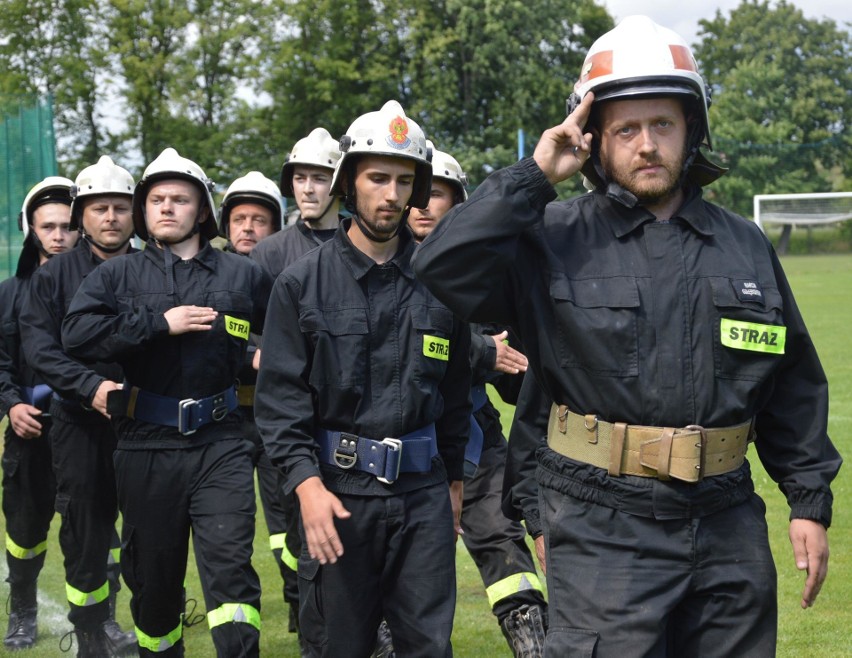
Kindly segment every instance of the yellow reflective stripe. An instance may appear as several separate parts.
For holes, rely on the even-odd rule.
[[[238,622],[247,623],[253,626],[260,632],[260,612],[254,607],[245,603],[226,603],[214,610],[208,612],[208,624],[210,629],[225,623]]]
[[[175,629],[166,635],[157,637],[147,635],[139,627],[135,627],[135,632],[139,646],[155,653],[165,652],[179,642],[182,636],[182,622]]]
[[[31,548],[25,548],[15,543],[7,533],[6,538],[6,550],[14,557],[21,560],[27,560],[35,558],[47,551],[47,542],[46,540]]]
[[[768,325],[721,318],[720,336],[722,345],[735,349],[780,355],[785,353],[786,326]]]
[[[121,549],[117,547],[115,548],[111,548],[108,555],[108,559],[107,564],[109,565],[116,564],[120,564],[120,553]]]
[[[286,533],[280,533],[276,534],[269,535],[269,542],[271,550],[284,549],[285,545]]]
[[[106,581],[101,587],[89,593],[83,592],[66,583],[66,592],[68,601],[76,606],[83,607],[94,605],[107,599],[109,594],[109,585]]]
[[[499,601],[509,596],[522,591],[529,590],[535,590],[543,592],[541,583],[537,575],[531,572],[521,572],[523,573],[514,574],[497,582],[486,588],[486,591],[491,608]]]
[[[423,340],[423,354],[427,357],[440,360],[449,361],[450,340],[444,338],[428,335],[424,335]]]
[[[288,549],[286,545],[286,533],[280,533],[278,534],[270,535],[270,549],[274,551],[280,549],[281,551],[281,560],[290,570],[297,571],[298,560]]]

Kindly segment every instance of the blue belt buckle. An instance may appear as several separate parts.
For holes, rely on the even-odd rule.
[[[193,408],[198,406],[198,401],[192,398],[182,399],[179,403],[178,422],[178,429],[181,434],[186,435],[192,435],[198,428],[191,428],[191,411]]]
[[[389,448],[386,453],[385,470],[385,477],[377,476],[377,480],[388,485],[392,484],[398,479],[400,470],[401,460],[401,454],[403,447],[403,443],[400,439],[392,438],[384,438],[381,443]],[[389,473],[388,465],[391,467]]]

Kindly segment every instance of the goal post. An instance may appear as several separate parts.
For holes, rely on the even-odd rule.
[[[775,225],[783,227],[776,248],[779,254],[786,254],[790,244],[792,231],[797,228],[805,228],[807,232],[808,253],[811,251],[813,241],[817,239],[813,229],[828,228],[852,219],[852,192],[832,192],[824,193],[772,194],[757,195],[753,196],[754,221],[763,232],[767,233],[767,225]]]
[[[823,193],[772,194],[757,195],[753,197],[755,223],[765,232],[765,225],[771,223],[795,226],[808,226],[838,223],[852,219],[852,192],[831,192]]]

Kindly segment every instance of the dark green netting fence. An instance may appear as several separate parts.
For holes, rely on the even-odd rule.
[[[52,104],[51,97],[38,97],[31,95],[0,95],[0,279],[4,279],[14,273],[21,247],[22,235],[18,228],[18,218],[25,195],[33,185],[47,176],[58,174],[57,166]]]

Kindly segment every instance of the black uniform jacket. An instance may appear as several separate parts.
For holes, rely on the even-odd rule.
[[[381,496],[414,489],[448,479],[463,479],[463,453],[469,432],[470,396],[469,330],[414,277],[409,261],[415,245],[407,228],[400,233],[399,251],[389,262],[379,265],[353,246],[346,232],[352,220],[343,220],[334,238],[287,268],[276,281],[269,304],[255,403],[256,422],[271,461],[285,472],[287,492],[309,477],[321,475],[330,491]],[[440,459],[434,459],[431,474],[401,474],[395,484],[387,486],[366,473],[317,464],[316,429],[348,432],[374,439],[402,436],[435,422]],[[449,354],[440,359],[428,354],[428,346],[448,341]]]
[[[269,279],[258,266],[246,258],[217,250],[202,238],[202,248],[192,259],[182,260],[170,255],[171,267],[167,266],[166,253],[151,240],[142,252],[109,260],[87,277],[75,296],[62,328],[63,344],[69,353],[80,358],[114,360],[123,366],[127,384],[148,392],[179,399],[198,399],[216,394],[234,385],[247,348],[249,331],[259,331],[263,324],[270,287]],[[200,443],[238,435],[239,412],[232,412],[224,420],[204,425],[194,434],[185,437],[174,428],[122,417],[114,418],[121,448],[186,447]],[[210,306],[219,313],[210,330],[170,335],[164,312],[179,305]]]
[[[321,245],[334,231],[314,231],[306,225],[300,215],[296,222],[259,242],[250,253],[250,258],[260,264],[273,280],[289,265],[306,253]]]
[[[516,330],[546,397],[580,414],[595,414],[605,421],[654,426],[683,427],[694,423],[709,428],[730,426],[756,418],[757,454],[789,500],[793,516],[830,523],[832,498],[829,486],[842,460],[827,436],[828,392],[825,376],[774,249],[756,225],[703,200],[698,189],[689,190],[685,202],[670,222],[659,222],[643,207],[628,207],[617,198],[596,192],[553,204],[555,191],[531,157],[492,175],[464,204],[455,207],[420,246],[413,263],[418,277],[453,310],[468,320],[507,323]]]
[[[63,349],[61,339],[61,326],[74,294],[84,279],[104,261],[92,252],[87,240],[81,238],[71,251],[52,257],[32,275],[30,288],[23,302],[20,320],[23,350],[27,361],[40,378],[65,399],[89,405],[100,384],[106,379],[121,382],[123,378],[122,370],[117,364],[105,362],[100,355],[84,359],[69,356]]]

